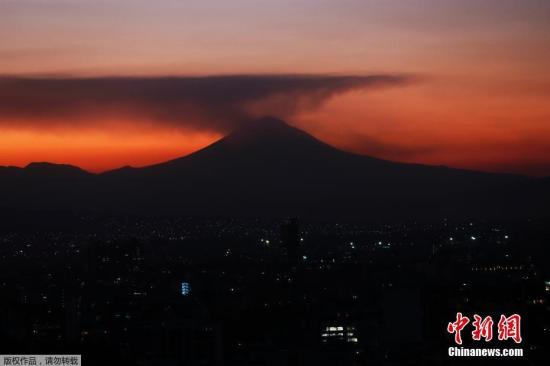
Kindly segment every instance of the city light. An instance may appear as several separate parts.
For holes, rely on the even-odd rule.
[[[184,297],[185,296],[189,295],[191,290],[190,285],[188,282],[182,282],[181,285],[181,293]]]

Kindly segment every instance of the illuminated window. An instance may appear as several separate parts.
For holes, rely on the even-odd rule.
[[[323,343],[328,341],[333,342],[342,342],[357,343],[358,339],[355,333],[355,326],[327,326],[322,329],[321,336]]]
[[[184,296],[190,295],[189,294],[191,290],[190,285],[188,282],[182,282],[181,285],[181,294]]]

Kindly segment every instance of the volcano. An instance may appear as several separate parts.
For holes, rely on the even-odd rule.
[[[41,164],[22,168],[5,168],[0,171],[5,198],[3,206],[79,209],[134,213],[220,216],[294,216],[324,218],[375,218],[479,217],[484,218],[533,217],[545,214],[545,205],[549,203],[548,179],[539,179],[507,174],[494,174],[435,166],[399,163],[341,151],[276,118],[264,118],[244,124],[222,139],[190,155],[159,164],[141,168],[127,167],[97,175],[88,174],[74,167]]]

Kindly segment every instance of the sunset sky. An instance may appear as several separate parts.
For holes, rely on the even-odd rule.
[[[141,166],[185,155],[218,139],[247,118],[273,114],[341,149],[393,160],[543,176],[550,174],[550,0],[285,0],[273,1],[251,0],[216,1],[174,0],[0,0],[0,165],[23,166],[32,161],[69,163],[97,172],[125,165]]]

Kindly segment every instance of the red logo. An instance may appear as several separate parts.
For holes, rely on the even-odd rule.
[[[514,314],[508,317],[501,315],[498,324],[498,340],[503,341],[511,339],[516,343],[522,343],[521,330],[521,316],[517,314]],[[475,328],[471,333],[473,341],[479,341],[483,338],[487,343],[493,339],[493,327],[494,323],[491,316],[487,316],[483,318],[477,314],[473,315],[474,320],[471,325]],[[456,321],[448,323],[447,332],[454,335],[454,340],[456,344],[462,344],[462,339],[461,332],[470,322],[469,318],[460,312],[456,313]]]
[[[506,340],[510,338],[514,340],[515,343],[522,343],[521,330],[521,318],[519,314],[514,314],[506,318],[504,314],[502,315],[498,324],[498,340]]]
[[[464,317],[463,318],[462,313],[458,312],[456,316],[456,321],[452,323],[449,323],[447,327],[447,331],[452,334],[453,332],[455,335],[454,339],[456,344],[462,344],[461,332],[462,330],[470,321],[468,317]]]
[[[482,338],[487,342],[491,341],[493,337],[493,321],[491,316],[487,316],[482,320],[481,316],[474,314],[474,322],[471,324],[476,328],[472,333],[472,339],[478,341]]]

